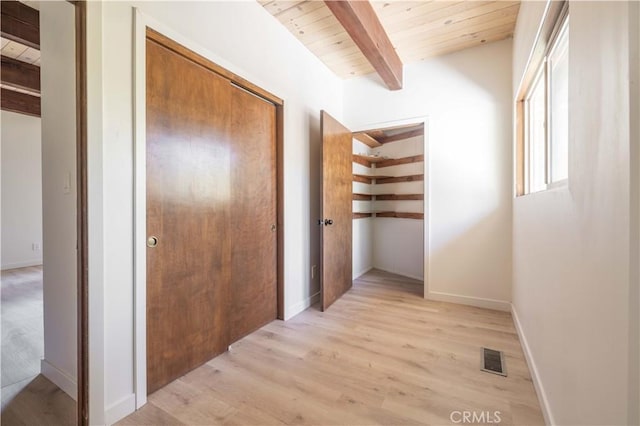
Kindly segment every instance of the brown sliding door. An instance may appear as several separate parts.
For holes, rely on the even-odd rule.
[[[275,106],[237,87],[225,76],[208,68],[191,52],[186,55],[179,45],[157,41],[157,36],[146,38],[146,95],[147,259],[147,390],[152,392],[225,351],[232,342],[276,318],[277,257],[276,208]]]
[[[321,111],[322,150],[322,213],[323,217],[321,273],[321,300],[322,310],[326,309],[351,288],[352,284],[352,155],[352,132],[324,111]]]
[[[276,192],[276,153],[275,149],[276,121],[275,106],[258,97],[234,86],[232,99],[230,137],[233,142],[231,159],[232,181],[231,203],[232,207],[231,228],[233,237],[232,246],[231,329],[231,341],[235,341],[276,318],[277,310],[276,277],[277,273]]]

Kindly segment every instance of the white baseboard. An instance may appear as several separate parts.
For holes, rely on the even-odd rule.
[[[115,403],[107,407],[105,411],[105,422],[107,425],[111,425],[122,419],[128,415],[136,411],[136,398],[134,393],[128,395]]]
[[[38,259],[35,259],[21,262],[17,262],[8,264],[3,264],[0,268],[0,270],[4,271],[5,270],[21,268],[35,266],[39,266],[43,264],[43,262],[42,258]]]
[[[365,274],[375,268],[372,266],[370,266],[359,272],[353,274],[352,279],[354,280]]]
[[[529,370],[531,374],[533,382],[543,414],[546,425],[552,425],[556,424],[551,411],[549,403],[532,354],[527,340],[522,329],[515,306],[511,305],[511,312],[515,327],[517,331]]]
[[[41,374],[52,382],[71,397],[73,399],[77,401],[77,381],[69,375],[48,362],[44,358],[41,362]]]
[[[404,273],[406,272],[392,270],[388,269],[379,268],[374,266],[372,269],[377,269],[377,270],[393,274],[398,275],[409,278],[424,282],[424,278],[420,276],[413,276],[415,275]]]
[[[440,292],[428,291],[427,295],[427,299],[438,301],[449,302],[490,309],[503,311],[507,312],[511,311],[511,303],[506,301],[492,299],[473,297]]]
[[[285,316],[285,321],[290,319],[302,312],[312,305],[320,300],[320,292],[317,292],[309,297],[295,304],[290,306],[286,309]]]

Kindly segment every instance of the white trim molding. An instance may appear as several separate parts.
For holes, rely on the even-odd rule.
[[[147,401],[146,303],[146,157],[146,27],[154,27],[151,19],[145,15],[138,9],[134,7],[134,157],[134,239],[133,243],[134,263],[134,377],[135,409],[141,408]]]
[[[387,268],[388,269],[376,268],[372,268],[370,269],[375,269],[380,271],[389,273],[401,276],[419,281],[423,281],[424,283],[423,277],[416,276],[409,274],[404,273],[406,272],[392,270]]]
[[[320,292],[318,292],[301,301],[287,307],[284,320],[286,321],[292,318],[302,312],[308,308],[312,305],[320,301]]]
[[[128,395],[115,403],[107,407],[105,411],[105,424],[110,425],[114,424],[121,419],[132,413],[136,410],[136,397],[134,393]]]
[[[86,57],[87,67],[86,79],[87,89],[87,150],[88,234],[88,270],[89,292],[88,296],[89,357],[89,421],[91,425],[104,424],[105,404],[105,332],[106,328],[105,317],[105,299],[104,276],[105,248],[104,221],[105,214],[104,205],[104,170],[103,144],[105,139],[103,120],[104,115],[103,70],[103,3],[91,1],[86,3],[87,11]]]
[[[41,374],[52,382],[67,394],[75,401],[77,401],[77,383],[75,379],[68,374],[54,366],[45,359],[41,359]]]
[[[511,303],[511,312],[513,320],[525,357],[539,401],[545,422],[548,425],[552,425],[556,424],[551,411],[548,399],[543,386],[534,358],[518,317],[516,307]]]
[[[454,303],[483,308],[508,312],[511,311],[511,303],[507,301],[492,299],[469,296],[433,291],[428,291],[426,298],[430,300]]]
[[[373,266],[369,266],[367,267],[366,267],[362,270],[358,272],[356,272],[352,275],[352,279],[354,280],[365,274],[370,271],[374,269],[374,267]]]
[[[29,267],[36,266],[40,266],[44,263],[42,258],[37,258],[39,259],[34,259],[26,261],[7,264],[3,264],[0,269],[1,270],[3,271],[13,269]]]

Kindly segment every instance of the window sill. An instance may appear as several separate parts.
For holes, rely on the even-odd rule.
[[[538,191],[526,193],[526,194],[517,195],[513,198],[520,198],[525,197],[531,195],[555,192],[563,190],[568,189],[568,178],[560,181],[554,182],[550,184],[547,184],[545,189],[542,189]]]

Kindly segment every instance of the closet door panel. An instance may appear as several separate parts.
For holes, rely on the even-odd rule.
[[[230,337],[232,343],[275,319],[277,314],[277,264],[276,161],[276,110],[275,105],[234,86],[231,104],[231,122],[229,130],[231,145],[231,225],[232,243]]]
[[[146,123],[147,231],[148,238],[147,259],[147,388],[150,393],[228,349],[229,339],[229,293],[231,254],[230,208],[231,182],[229,135],[230,108],[233,89],[229,81],[148,38],[147,43]]]

